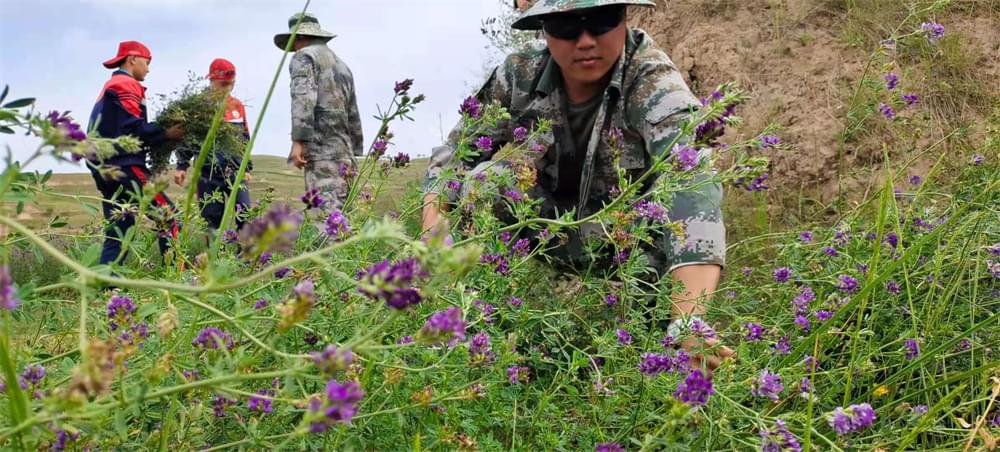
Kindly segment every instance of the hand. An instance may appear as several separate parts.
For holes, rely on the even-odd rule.
[[[248,171],[244,173],[244,181],[248,182],[248,183],[252,181],[253,177],[251,172]]]
[[[681,343],[681,347],[690,354],[690,364],[693,369],[701,368],[703,364],[707,364],[709,375],[726,359],[735,359],[735,351],[724,345],[717,339],[703,339],[699,337],[690,337]]]
[[[302,142],[297,141],[293,141],[293,143],[289,159],[293,166],[297,168],[301,169],[305,166],[307,162],[305,158],[304,152],[304,146]]]
[[[179,169],[175,171],[174,180],[176,184],[181,186],[185,184],[184,183],[186,179],[186,170],[179,170]]]
[[[175,125],[165,130],[165,135],[168,140],[172,140],[174,141],[179,140],[183,138],[185,134],[183,127],[179,125]]]

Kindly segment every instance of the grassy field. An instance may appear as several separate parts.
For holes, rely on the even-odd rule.
[[[89,173],[64,173],[53,175],[46,185],[50,190],[36,199],[35,203],[27,204],[17,219],[36,230],[45,229],[48,224],[66,222],[65,228],[75,230],[98,223],[101,219],[99,194]],[[273,199],[278,202],[298,203],[304,189],[303,172],[285,163],[285,158],[274,156],[255,156],[253,160],[255,168],[250,186],[252,199],[258,199],[268,190],[273,190]],[[410,166],[394,172],[387,180],[387,185],[376,203],[376,209],[381,212],[392,211],[408,185],[418,183],[423,176],[427,163],[427,159],[415,159]],[[180,187],[172,182],[172,172],[158,175],[158,179],[171,180],[166,194],[178,204],[186,195],[186,187]]]

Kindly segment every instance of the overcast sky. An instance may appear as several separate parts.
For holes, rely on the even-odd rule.
[[[102,86],[112,73],[100,64],[115,54],[119,40],[139,40],[149,47],[153,55],[151,70],[145,81],[151,102],[159,93],[167,94],[186,83],[189,70],[204,76],[213,57],[225,57],[237,66],[237,83],[233,93],[246,104],[252,127],[256,123],[271,80],[283,53],[271,42],[274,34],[287,31],[287,17],[301,9],[305,1],[291,0],[0,0],[0,85],[10,84],[10,98],[36,97],[39,111],[68,110],[84,125]],[[385,105],[391,98],[394,81],[415,78],[413,93],[424,93],[428,99],[414,113],[415,122],[392,126],[397,147],[389,153],[400,151],[425,156],[458,119],[457,107],[483,77],[489,56],[480,29],[482,19],[499,14],[509,2],[497,0],[313,0],[308,10],[317,15],[323,28],[339,35],[329,45],[353,71],[367,142],[377,129],[376,104]],[[290,147],[289,93],[286,61],[252,153],[286,156]],[[9,145],[16,159],[23,160],[38,144],[21,136],[0,135],[0,144]],[[46,159],[33,165],[33,169],[73,172],[86,171],[83,167]],[[157,112],[151,103],[151,118]]]

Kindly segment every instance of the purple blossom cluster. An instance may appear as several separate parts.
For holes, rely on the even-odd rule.
[[[664,353],[645,353],[641,355],[641,360],[638,366],[640,372],[648,376],[654,376],[663,373],[670,373],[687,370],[690,358],[686,352],[680,349],[676,354]]]
[[[331,377],[348,368],[353,361],[354,355],[352,351],[348,348],[341,348],[333,344],[329,344],[323,350],[310,353],[314,364],[320,371],[324,375]]]
[[[301,197],[301,201],[305,204],[307,210],[312,209],[320,209],[326,204],[326,200],[321,196],[321,191],[317,188],[313,187],[308,189]]]
[[[462,115],[466,115],[472,119],[479,119],[481,112],[481,107],[479,101],[473,96],[468,96],[463,102],[460,107],[459,112]]]
[[[785,389],[780,375],[764,369],[758,377],[753,382],[751,386],[751,394],[757,397],[767,398],[773,401],[779,400],[781,392]]]
[[[726,120],[735,113],[736,104],[728,104],[719,118],[706,121],[698,125],[695,130],[696,141],[706,143],[711,142],[719,138],[725,134]],[[702,105],[707,107],[715,102],[721,102],[724,98],[724,94],[719,91],[714,91],[709,97],[701,99]]]
[[[384,301],[389,308],[400,310],[418,304],[421,300],[421,296],[418,290],[413,286],[416,281],[429,275],[423,270],[415,258],[408,258],[391,264],[387,259],[374,265],[361,273],[359,292],[374,300]]]
[[[226,414],[225,411],[228,406],[234,405],[239,402],[236,400],[229,399],[224,396],[220,395],[216,395],[213,399],[212,403],[214,415],[216,418],[220,418],[225,417]]]
[[[480,258],[480,263],[494,266],[494,271],[504,276],[508,276],[510,274],[509,263],[506,257],[500,253],[485,253]]]
[[[876,418],[873,408],[866,402],[861,404],[851,405],[847,408],[838,407],[832,412],[827,415],[828,424],[835,430],[838,435],[842,435],[862,430],[872,425]]]
[[[517,127],[512,131],[514,141],[519,142],[523,142],[527,139],[528,135],[528,130],[524,127]]]
[[[898,85],[899,81],[898,76],[894,73],[887,73],[884,77],[886,84],[886,89],[890,91],[895,90]]]
[[[892,120],[896,118],[896,113],[892,106],[885,103],[880,103],[878,107],[879,112],[887,119]]]
[[[945,28],[942,24],[933,22],[926,22],[921,24],[921,31],[926,34],[928,40],[932,43],[937,41],[942,38],[945,32]]]
[[[751,322],[747,322],[743,326],[747,331],[745,338],[748,342],[757,342],[763,340],[764,327],[759,324]]]
[[[200,348],[204,350],[213,349],[218,349],[224,346],[228,351],[234,348],[235,344],[230,334],[214,327],[207,327],[200,331],[196,338],[192,340],[192,346],[196,348]]]
[[[141,346],[142,342],[148,337],[149,329],[147,322],[137,322],[132,316],[137,308],[134,302],[128,295],[113,295],[107,306],[107,313],[109,320],[108,326],[110,331],[118,333],[116,337],[117,342],[124,346]]]
[[[600,443],[595,446],[595,452],[625,452],[625,449],[618,443],[611,442],[609,443]]]
[[[784,283],[788,282],[792,274],[791,268],[784,267],[780,267],[773,272],[773,277],[776,283]]]
[[[639,218],[645,219],[657,223],[662,224],[667,221],[667,209],[655,202],[644,199],[637,201],[633,206],[633,208]]]
[[[238,242],[238,233],[234,230],[229,230],[224,231],[222,240],[224,244],[233,244]]]
[[[814,235],[812,231],[803,231],[799,233],[799,240],[803,243],[810,243],[814,240]]]
[[[763,430],[760,432],[763,442],[761,448],[761,452],[801,452],[802,448],[796,437],[790,432],[785,422],[779,419],[775,421],[775,428],[773,431],[769,430]]]
[[[273,410],[273,397],[276,393],[272,390],[268,389],[256,390],[256,394],[249,397],[247,404],[248,409],[252,412],[257,412],[265,414],[271,413]]]
[[[495,353],[492,350],[490,336],[485,332],[480,332],[471,338],[469,345],[469,352],[471,361],[475,364],[490,364],[494,362],[496,357]]]
[[[736,187],[742,187],[745,191],[754,192],[766,191],[770,188],[767,184],[769,177],[769,173],[764,173],[752,178],[745,177],[741,177],[733,181],[733,185]]]
[[[671,151],[670,157],[674,164],[674,168],[679,171],[686,172],[692,170],[700,164],[699,152],[696,148],[686,145],[677,144]]]
[[[857,292],[859,285],[858,279],[848,275],[841,275],[838,277],[839,281],[837,285],[837,289],[850,294]]]
[[[770,148],[779,145],[783,141],[779,137],[771,135],[761,135],[759,138],[761,142],[761,147],[767,149],[765,148]]]
[[[627,345],[632,344],[633,340],[632,336],[627,330],[619,328],[616,331],[617,340],[619,345]]]
[[[330,237],[336,240],[340,240],[345,238],[351,234],[351,228],[348,219],[339,209],[334,209],[329,215],[325,221],[325,233]]]
[[[87,135],[82,129],[80,125],[74,122],[70,116],[68,111],[61,113],[57,111],[51,111],[47,116],[50,125],[58,129],[63,138],[73,141],[83,141],[87,139]]]
[[[255,256],[268,252],[290,252],[298,238],[300,225],[303,219],[301,214],[292,210],[288,205],[279,205],[274,207],[264,215],[255,219],[243,227],[239,233],[239,241],[243,246],[245,251]]]
[[[506,372],[508,377],[509,382],[514,385],[522,383],[527,383],[529,379],[529,373],[530,369],[526,367],[515,365],[513,365],[508,368]]]
[[[309,405],[310,429],[311,433],[321,433],[339,423],[348,424],[358,411],[356,404],[364,397],[365,393],[358,383],[354,381],[342,383],[335,380],[329,380],[322,396],[312,398]]]
[[[909,338],[904,341],[905,351],[905,358],[908,360],[912,360],[918,357],[920,353],[920,350],[918,342],[915,339]]]
[[[395,156],[391,158],[391,163],[394,168],[400,168],[408,166],[412,160],[408,154],[400,152]]]
[[[476,140],[475,145],[480,152],[487,153],[492,151],[493,141],[491,137],[487,136],[481,136]]]
[[[673,394],[674,397],[682,402],[692,406],[702,406],[706,404],[709,396],[715,393],[711,379],[706,377],[700,369],[694,369],[689,372],[684,381],[679,383],[677,388]]]
[[[520,298],[515,296],[510,298],[509,303],[510,305],[515,308],[520,308],[523,304],[523,300]]]
[[[418,334],[418,338],[422,341],[429,344],[437,344],[446,343],[448,347],[453,347],[466,338],[466,327],[467,325],[462,316],[462,311],[458,307],[452,306],[445,310],[437,312],[431,315],[425,323]]]

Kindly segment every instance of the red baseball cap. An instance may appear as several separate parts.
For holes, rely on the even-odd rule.
[[[228,60],[221,58],[216,58],[210,65],[208,77],[211,80],[220,80],[227,81],[234,80],[236,75],[236,69],[234,64]]]
[[[150,50],[143,44],[137,41],[124,41],[119,44],[117,55],[113,58],[104,62],[103,65],[109,69],[118,67],[125,58],[129,56],[137,56],[146,58],[150,60],[152,59]]]

